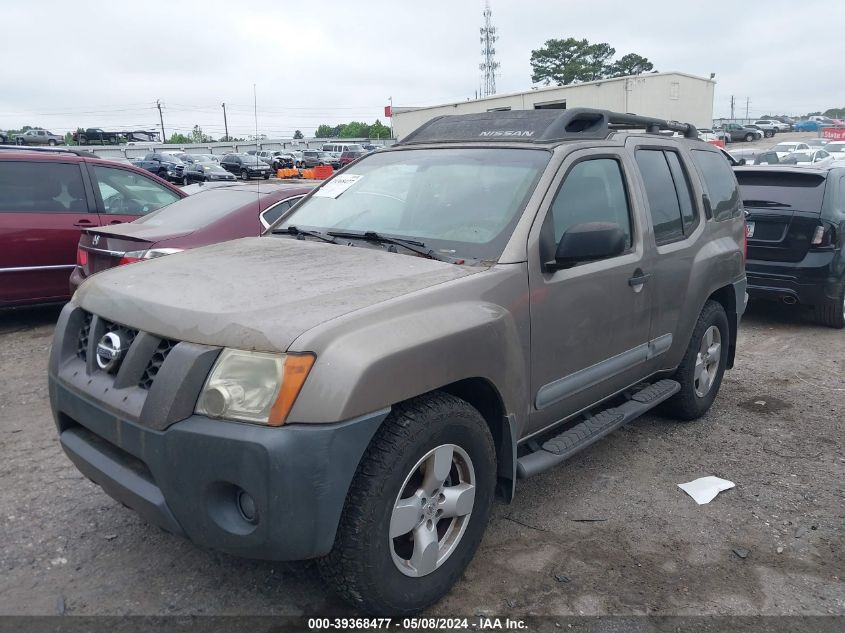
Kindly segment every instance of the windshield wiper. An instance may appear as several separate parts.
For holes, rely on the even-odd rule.
[[[361,239],[372,242],[384,244],[391,244],[400,246],[424,257],[441,261],[449,261],[435,254],[433,250],[426,248],[425,243],[419,241],[401,238],[386,236],[373,231],[366,231],[362,233],[329,231],[328,235],[335,237],[357,239]]]
[[[338,242],[334,238],[328,237],[317,231],[300,229],[293,225],[290,225],[284,228],[273,229],[272,234],[288,234],[298,236],[299,240],[307,236],[315,237],[324,241],[335,244]]]
[[[767,200],[742,200],[745,206],[753,207],[757,208],[770,207],[791,208],[792,206],[791,204]]]

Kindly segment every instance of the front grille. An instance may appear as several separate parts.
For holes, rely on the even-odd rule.
[[[149,390],[153,383],[155,378],[167,356],[176,344],[176,341],[166,339],[162,339],[149,361],[138,384],[143,389]]]
[[[90,313],[85,313],[78,337],[76,353],[77,357],[84,361],[87,361],[87,352],[92,316]]]
[[[103,320],[106,327],[106,332],[114,332],[118,334],[122,340],[126,342],[126,349],[132,346],[131,345],[138,333],[138,331],[121,325]]]
[[[129,351],[139,334],[138,330],[100,318],[98,324],[94,327],[93,315],[85,311],[77,337],[76,356],[84,362],[88,362],[88,347],[91,336],[102,337],[105,333],[112,332],[117,333],[123,343],[122,348]],[[135,357],[133,364],[139,362],[146,363],[144,370],[137,384],[142,389],[149,390],[167,356],[179,342],[168,339],[159,339],[155,350],[148,359]],[[98,372],[102,371],[94,361],[93,371]],[[109,372],[118,373],[120,365]],[[126,350],[122,362],[126,361]]]

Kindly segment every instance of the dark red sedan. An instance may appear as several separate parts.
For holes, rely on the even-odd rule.
[[[260,235],[264,230],[310,191],[316,183],[241,184],[232,183],[211,187],[131,223],[85,231],[79,240],[76,266],[70,278],[71,289],[75,290],[88,276],[115,266],[142,261],[197,247],[244,237]]]
[[[361,157],[366,155],[368,153],[365,151],[352,151],[348,150],[343,152],[340,157],[340,163],[342,168],[347,165]]]
[[[70,296],[67,280],[73,269],[80,234],[83,229],[128,222],[187,196],[180,189],[137,167],[100,158],[87,152],[61,148],[0,148],[0,307],[66,301]]]

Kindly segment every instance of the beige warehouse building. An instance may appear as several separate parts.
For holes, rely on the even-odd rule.
[[[691,123],[699,127],[712,127],[715,81],[679,72],[667,72],[601,80],[570,85],[539,88],[519,93],[503,94],[485,98],[425,107],[393,107],[394,136],[400,140],[422,124],[438,116],[497,111],[554,108],[561,109],[580,107],[599,108]]]

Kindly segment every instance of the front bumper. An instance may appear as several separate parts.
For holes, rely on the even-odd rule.
[[[152,385],[143,389],[125,380],[123,368],[113,377],[76,356],[81,309],[70,303],[60,317],[50,361],[49,386],[51,405],[62,448],[79,470],[107,493],[154,524],[201,545],[239,556],[273,560],[298,560],[326,555],[331,549],[346,496],[360,460],[375,431],[390,411],[386,409],[345,422],[326,424],[291,424],[276,428],[211,419],[191,414],[200,383],[217,354],[213,349],[186,343],[177,344],[165,359]],[[129,373],[151,335],[139,332],[123,363]],[[100,330],[97,316],[85,337],[94,341]],[[253,500],[254,516],[244,512],[243,493]]]

